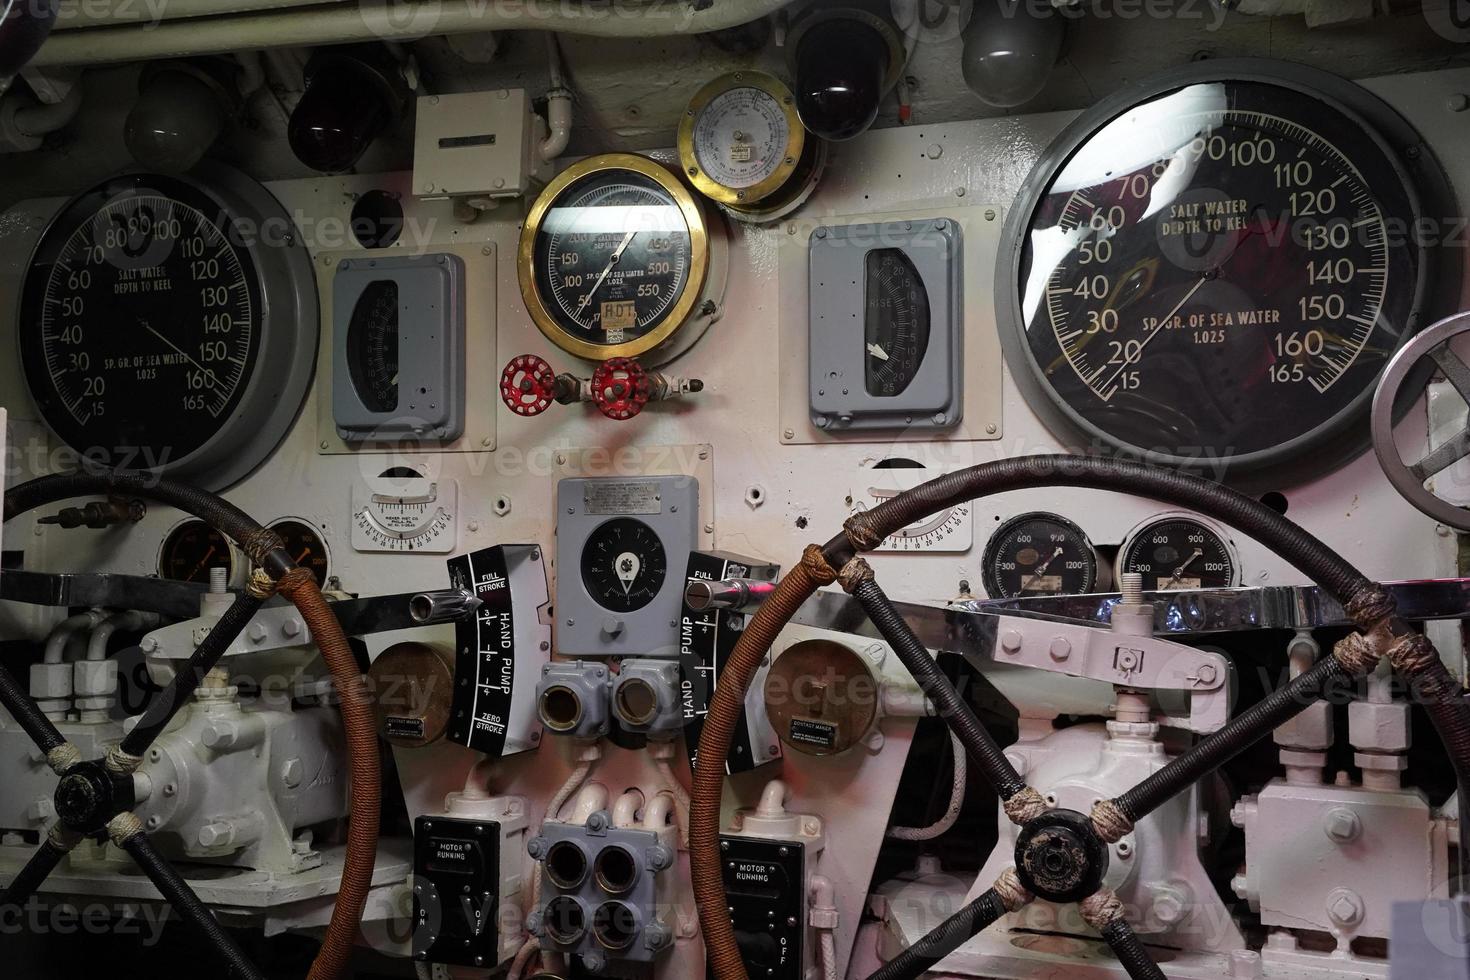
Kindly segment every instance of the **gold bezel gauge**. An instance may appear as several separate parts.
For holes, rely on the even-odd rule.
[[[519,241],[518,272],[522,295],[532,320],[548,339],[565,352],[593,361],[617,357],[645,357],[651,363],[669,359],[686,349],[720,313],[716,301],[724,291],[724,237],[718,221],[713,234],[703,206],[673,171],[652,159],[632,154],[615,153],[583,159],[558,175],[533,203]]]
[[[699,191],[711,199],[730,207],[747,208],[776,194],[791,181],[801,163],[807,137],[790,89],[776,77],[758,71],[741,71],[720,76],[702,87],[687,107],[678,132],[678,148],[684,172]]]

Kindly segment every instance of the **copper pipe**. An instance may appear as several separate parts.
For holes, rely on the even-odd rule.
[[[351,810],[343,878],[322,947],[308,975],[308,980],[337,980],[344,975],[356,941],[373,874],[378,841],[381,795],[376,720],[366,686],[339,622],[329,608],[311,572],[297,567],[282,577],[278,587],[281,594],[295,604],[332,675],[347,736],[351,775]]]
[[[746,627],[719,679],[701,735],[691,794],[689,838],[692,882],[709,961],[715,980],[750,980],[731,925],[721,869],[718,841],[726,764],[734,734],[751,681],[780,631],[818,586],[833,581],[833,574],[814,545],[803,561],[778,586]]]

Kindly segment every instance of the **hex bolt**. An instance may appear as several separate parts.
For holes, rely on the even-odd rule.
[[[1052,639],[1049,650],[1051,657],[1054,661],[1061,662],[1065,661],[1070,657],[1071,651],[1071,645],[1068,639],[1062,636],[1057,636]]]
[[[1001,639],[1001,647],[1006,653],[1015,654],[1021,649],[1022,643],[1022,634],[1017,630],[1008,630],[1003,635]]]
[[[1365,911],[1362,898],[1356,893],[1348,889],[1336,889],[1328,896],[1327,909],[1330,918],[1338,925],[1344,927],[1355,926],[1362,921]]]
[[[1344,845],[1355,841],[1362,833],[1361,821],[1355,812],[1345,807],[1334,807],[1324,816],[1324,830],[1329,839],[1340,845]]]

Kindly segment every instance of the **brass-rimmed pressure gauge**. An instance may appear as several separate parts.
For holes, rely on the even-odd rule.
[[[652,159],[618,152],[581,160],[557,176],[534,202],[521,235],[518,257],[519,281],[528,312],[542,333],[562,350],[579,357],[599,361],[617,357],[647,357],[650,364],[666,360],[685,350],[720,313],[717,300],[723,291],[725,250],[723,226],[712,228],[701,203],[676,174]]]
[[[808,137],[796,110],[794,96],[788,87],[776,77],[757,71],[738,71],[718,77],[704,86],[694,97],[683,116],[678,133],[678,147],[685,174],[700,192],[722,204],[745,209],[774,195],[791,181],[799,168]]]

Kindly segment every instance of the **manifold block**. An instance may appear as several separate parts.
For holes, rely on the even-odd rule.
[[[540,863],[543,883],[541,905],[529,916],[528,927],[545,950],[578,956],[588,970],[599,975],[612,962],[651,964],[672,945],[674,933],[662,910],[670,908],[674,883],[668,871],[674,865],[677,843],[674,829],[651,815],[656,810],[665,814],[667,809],[652,806],[643,826],[614,827],[608,812],[594,812],[583,826],[548,822],[528,846],[530,856]]]

